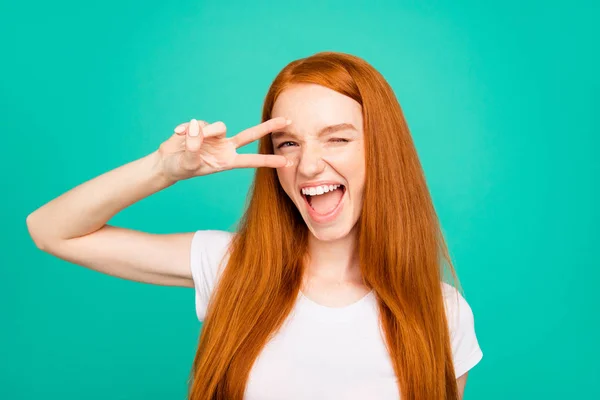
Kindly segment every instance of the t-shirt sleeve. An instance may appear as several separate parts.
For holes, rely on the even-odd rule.
[[[195,307],[198,320],[203,321],[206,315],[206,311],[210,297],[224,268],[227,263],[229,256],[229,245],[234,234],[230,232],[218,230],[199,230],[194,233],[192,240],[190,254],[190,264],[195,293]]]
[[[456,378],[458,378],[475,366],[482,359],[483,354],[478,342],[475,331],[474,316],[471,308],[462,295],[452,286],[444,282],[443,287],[444,298],[449,326],[455,373]]]

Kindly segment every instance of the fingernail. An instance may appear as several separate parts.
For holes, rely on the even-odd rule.
[[[293,160],[288,159],[286,163],[286,167],[290,167],[293,166],[294,163]]]
[[[199,125],[196,119],[192,119],[190,123],[189,131],[189,135],[194,137],[199,135]]]
[[[178,133],[183,133],[185,130],[185,126],[181,125],[175,128],[175,132]]]
[[[286,119],[286,125],[290,125],[292,122],[290,119]]]

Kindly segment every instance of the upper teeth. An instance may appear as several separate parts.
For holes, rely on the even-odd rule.
[[[309,195],[311,196],[320,195],[327,192],[332,191],[340,187],[341,185],[337,184],[339,185],[324,185],[307,188],[302,188],[301,190],[303,195]]]

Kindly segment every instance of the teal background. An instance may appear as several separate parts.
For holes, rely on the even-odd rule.
[[[2,327],[0,341],[0,399],[183,399],[201,325],[195,318],[193,290],[149,285],[114,278],[59,260],[37,249],[27,234],[25,217],[36,208],[82,182],[154,151],[178,124],[193,118],[226,121],[230,135],[259,122],[262,101],[273,78],[289,61],[328,49],[360,55],[377,68],[393,86],[410,125],[465,293],[475,315],[476,331],[485,357],[469,374],[465,399],[600,399],[598,307],[598,182],[599,38],[597,1],[509,1],[351,2],[345,1],[259,2],[160,2],[120,0],[93,5],[80,2],[3,2],[0,8],[0,32],[3,61],[0,67],[2,205],[1,212],[0,293]],[[120,226],[162,233],[203,229],[230,229],[241,215],[254,170],[237,170],[181,182],[122,211],[110,222]],[[243,151],[256,152],[255,143]]]

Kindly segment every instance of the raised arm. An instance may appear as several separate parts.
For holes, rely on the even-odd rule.
[[[28,215],[26,222],[31,237],[39,249],[73,263],[104,273],[125,279],[160,285],[193,287],[189,257],[193,232],[168,234],[154,234],[108,225],[108,221],[120,211],[134,203],[172,185],[180,180],[238,167],[283,167],[286,163],[284,156],[249,154],[237,155],[236,148],[285,125],[285,120],[274,119],[246,130],[231,138],[225,138],[226,129],[222,121],[211,124],[194,120],[176,127],[176,132],[153,153],[112,170],[79,185],[42,206]]]

